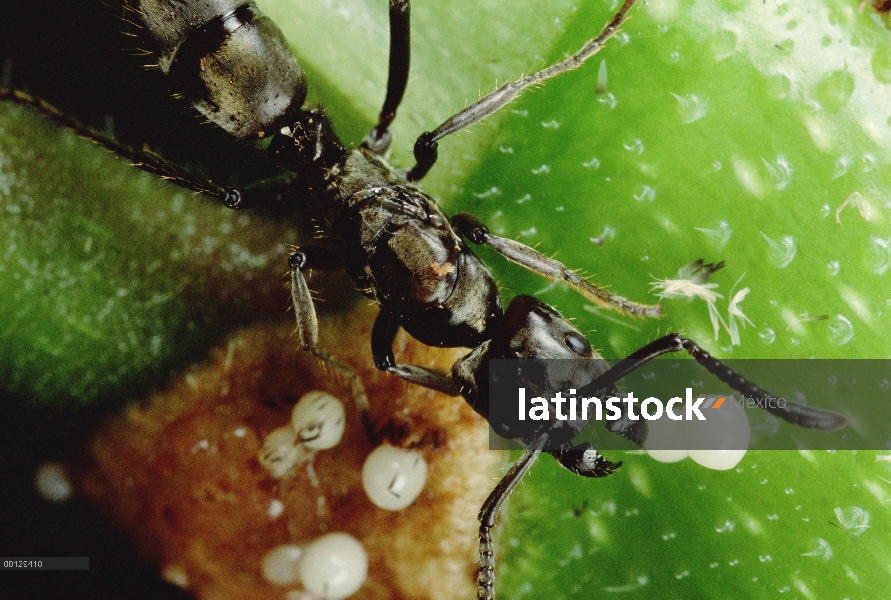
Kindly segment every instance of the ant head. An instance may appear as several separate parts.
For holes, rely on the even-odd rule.
[[[552,359],[582,359],[599,358],[588,342],[576,328],[554,308],[531,296],[519,295],[512,300],[489,347],[489,358]]]
[[[492,337],[454,365],[453,377],[459,385],[462,394],[475,410],[489,419],[489,359],[564,360],[548,363],[539,374],[531,374],[537,368],[530,362],[523,367],[538,384],[530,383],[531,388],[545,384],[555,390],[580,389],[608,368],[607,363],[593,350],[588,342],[575,327],[556,310],[535,298],[521,295],[514,298],[498,324]],[[514,428],[506,428],[512,430],[510,437],[517,439],[531,438],[535,432],[518,433]]]

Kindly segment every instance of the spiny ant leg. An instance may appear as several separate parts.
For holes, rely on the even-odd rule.
[[[16,90],[0,89],[0,100],[11,101],[29,108],[81,136],[92,141],[130,161],[134,166],[189,190],[223,200],[228,208],[240,208],[244,199],[238,190],[225,188],[208,179],[196,175],[183,168],[169,162],[147,149],[137,150],[124,145],[109,137],[83,124],[41,99]]]
[[[579,391],[578,395],[595,396],[603,390],[611,387],[624,377],[653,359],[668,353],[685,351],[700,363],[703,367],[732,388],[750,398],[754,399],[759,407],[788,422],[806,428],[828,431],[837,430],[845,426],[847,421],[843,415],[833,411],[803,406],[789,402],[782,408],[777,406],[771,401],[774,397],[746,379],[713,357],[693,341],[674,332],[658,339],[645,346],[617,364]]]
[[[396,363],[392,349],[394,341],[400,327],[399,318],[391,313],[381,310],[375,322],[372,333],[372,349],[375,365],[378,369],[397,376],[406,381],[453,396],[459,396],[458,387],[451,376],[420,366]]]
[[[690,355],[698,361],[703,367],[729,386],[750,398],[754,398],[759,407],[788,422],[806,428],[827,431],[834,431],[840,429],[846,425],[847,421],[843,415],[829,410],[809,407],[787,402],[784,407],[774,406],[776,402],[770,402],[774,397],[746,379],[713,357],[690,339],[677,336],[677,340]]]
[[[585,297],[598,305],[610,307],[618,311],[638,316],[657,317],[661,314],[661,305],[645,305],[630,301],[623,297],[612,294],[604,288],[593,284],[565,267],[562,263],[545,255],[522,243],[494,235],[473,215],[462,213],[452,217],[451,223],[462,235],[474,243],[489,245],[508,259],[535,273],[552,280],[562,280],[571,286]]]
[[[480,522],[479,535],[479,548],[480,558],[478,578],[478,600],[493,600],[495,596],[494,588],[495,578],[495,565],[494,550],[491,532],[495,525],[496,516],[504,503],[531,467],[548,441],[548,434],[542,434],[523,454],[520,458],[510,469],[487,498],[482,507],[478,517]]]
[[[396,112],[403,98],[409,76],[410,60],[410,0],[390,0],[389,7],[390,39],[390,47],[389,70],[386,96],[377,124],[364,139],[362,146],[379,155],[386,153],[391,143],[391,136],[388,128],[395,118]]]
[[[336,268],[342,264],[342,257],[336,252],[322,248],[309,247],[292,253],[289,258],[289,267],[291,271],[291,292],[296,321],[296,330],[302,349],[311,353],[349,382],[354,401],[361,415],[362,421],[371,439],[376,439],[376,433],[370,420],[368,399],[364,387],[358,374],[352,368],[330,353],[318,347],[318,320],[311,294],[303,272],[312,268]]]
[[[449,118],[431,132],[424,132],[417,140],[414,147],[414,155],[417,163],[407,174],[408,181],[417,181],[424,177],[437,160],[438,152],[438,140],[475,123],[496,112],[514,99],[525,89],[542,83],[547,80],[579,67],[589,58],[598,52],[609,38],[616,34],[627,17],[628,12],[637,0],[624,0],[623,5],[597,36],[588,41],[577,53],[559,62],[514,82],[509,82]]]

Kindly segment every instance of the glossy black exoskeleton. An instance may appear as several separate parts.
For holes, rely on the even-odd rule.
[[[499,292],[486,266],[475,256],[464,240],[492,247],[503,256],[546,278],[564,281],[592,301],[632,315],[656,317],[661,307],[633,303],[585,280],[556,261],[523,244],[494,235],[476,218],[464,213],[448,218],[431,198],[415,185],[436,162],[438,140],[494,113],[526,88],[578,67],[616,33],[637,0],[626,0],[602,31],[573,56],[522,79],[505,84],[418,138],[413,149],[417,164],[405,174],[392,168],[384,158],[390,144],[389,129],[406,87],[409,68],[409,0],[390,0],[390,63],[387,93],[379,120],[358,149],[345,149],[322,108],[304,109],[307,79],[276,25],[251,3],[240,0],[126,0],[127,20],[138,25],[142,43],[153,48],[160,70],[169,76],[176,90],[209,120],[239,139],[272,138],[267,149],[274,162],[287,172],[282,179],[241,190],[227,189],[145,152],[133,150],[83,126],[44,103],[19,92],[0,90],[0,98],[26,104],[136,163],[140,167],[192,190],[217,197],[234,209],[258,202],[281,186],[299,186],[312,192],[326,229],[338,243],[336,249],[306,247],[289,257],[292,297],[300,344],[350,380],[357,405],[367,415],[367,401],[361,381],[349,367],[318,346],[318,320],[304,275],[306,269],[346,268],[360,290],[381,307],[370,340],[376,367],[415,384],[465,398],[478,413],[488,418],[488,360],[502,358],[589,359],[597,377],[589,383],[566,382],[589,397],[611,388],[623,376],[661,354],[686,350],[714,375],[748,397],[761,398],[770,396],[721,364],[692,342],[675,333],[662,337],[611,368],[576,329],[553,308],[530,296],[517,296],[503,312]],[[527,450],[490,495],[480,513],[479,599],[494,598],[494,558],[490,536],[497,511],[545,446],[563,466],[580,475],[598,478],[619,468],[588,446],[572,447],[569,441],[586,423],[543,423],[514,437]],[[392,345],[400,327],[427,346],[472,348],[448,373],[396,362]],[[842,426],[845,420],[834,413],[789,404],[773,413],[800,426],[829,430]],[[618,420],[610,428],[640,445],[647,434],[638,421]]]

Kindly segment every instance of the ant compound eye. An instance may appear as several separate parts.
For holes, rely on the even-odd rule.
[[[566,333],[564,336],[564,341],[566,345],[571,351],[580,356],[590,356],[592,348],[586,339],[578,333],[572,331]]]
[[[292,427],[298,439],[307,449],[315,451],[329,449],[337,445],[340,441],[343,435],[345,427],[345,413],[343,404],[340,400],[325,392],[319,391],[311,391],[303,396],[295,405],[292,412]]]
[[[346,533],[336,532],[321,536],[306,546],[303,557],[299,560],[298,571],[300,582],[313,597],[325,600],[342,600],[350,596],[360,589],[367,578],[368,560],[364,547],[357,539]]]
[[[427,464],[423,456],[418,451],[401,449],[385,444],[380,446],[370,453],[363,466],[362,473],[363,486],[371,502],[382,509],[393,511],[400,510],[412,504],[423,489],[427,478]]]
[[[284,544],[275,547],[264,556],[261,562],[261,571],[265,580],[275,585],[284,586],[289,586],[299,581],[298,567],[305,550],[301,546],[293,544]]]

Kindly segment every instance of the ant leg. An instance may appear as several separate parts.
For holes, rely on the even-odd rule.
[[[368,399],[362,382],[355,370],[330,353],[318,347],[318,320],[311,294],[303,272],[311,268],[329,269],[339,267],[342,262],[340,255],[334,251],[322,248],[309,247],[292,253],[289,258],[289,267],[291,271],[291,292],[296,321],[296,331],[302,349],[311,353],[340,375],[349,383],[354,401],[361,415],[362,421],[370,438],[376,439],[376,433],[370,420]]]
[[[420,366],[404,364],[396,364],[392,349],[394,341],[400,327],[398,318],[392,313],[382,310],[375,321],[372,332],[372,349],[375,365],[378,369],[397,376],[406,381],[453,396],[459,396],[458,387],[451,376]]]
[[[478,579],[478,600],[494,600],[495,562],[491,531],[494,527],[497,513],[539,456],[548,439],[548,434],[542,434],[523,454],[504,476],[487,498],[480,511],[478,517],[480,522],[479,535],[479,549],[480,557]]]
[[[525,89],[542,83],[547,80],[579,67],[602,48],[608,39],[616,34],[636,0],[625,0],[619,10],[597,36],[588,41],[577,53],[522,79],[505,84],[448,119],[431,132],[424,132],[417,140],[414,147],[414,155],[417,163],[407,174],[407,179],[414,182],[424,177],[437,160],[438,152],[438,140],[475,123],[496,112],[514,99]]]
[[[386,153],[391,143],[391,135],[388,128],[395,118],[397,109],[403,98],[408,79],[410,64],[410,0],[390,0],[389,7],[390,35],[390,47],[389,70],[386,96],[377,124],[363,140],[362,146],[379,155]]]
[[[790,423],[806,428],[828,431],[838,430],[846,425],[845,416],[833,411],[809,407],[787,402],[785,407],[772,406],[772,395],[737,373],[713,357],[693,341],[674,332],[658,339],[645,346],[617,364],[579,391],[580,395],[596,396],[601,391],[612,386],[626,375],[639,368],[651,360],[667,353],[685,351],[695,359],[708,371],[735,390],[755,400],[759,406],[774,415]]]
[[[451,223],[459,233],[474,243],[489,245],[505,257],[533,272],[552,280],[562,280],[571,286],[585,297],[598,305],[610,307],[620,312],[638,316],[657,317],[661,314],[661,305],[645,305],[630,301],[623,297],[612,294],[602,287],[593,284],[567,268],[557,260],[546,256],[526,245],[516,241],[494,235],[473,215],[462,213],[451,217]]]
[[[230,208],[238,208],[242,206],[243,199],[240,191],[223,187],[208,179],[201,177],[165,160],[147,149],[138,150],[128,147],[105,135],[79,122],[43,100],[20,91],[0,88],[0,101],[7,100],[29,108],[49,119],[81,136],[94,142],[128,160],[135,166],[141,169],[186,189],[220,199]]]

